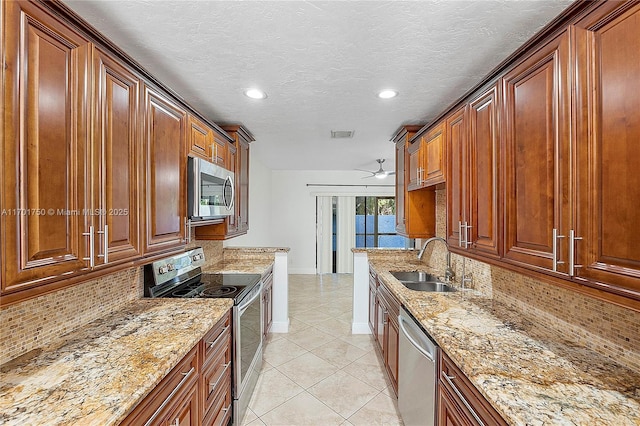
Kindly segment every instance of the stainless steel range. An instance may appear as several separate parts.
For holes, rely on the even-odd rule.
[[[261,293],[262,289],[261,275],[255,274],[238,274],[234,273],[218,274],[203,273],[201,269],[205,262],[205,256],[201,247],[145,265],[144,272],[144,297],[201,298],[232,298],[234,302],[232,315],[233,361],[233,423],[239,425],[245,414],[262,365],[262,347],[263,310]]]

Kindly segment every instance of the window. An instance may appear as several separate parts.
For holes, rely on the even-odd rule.
[[[388,248],[401,248],[410,247],[411,240],[396,234],[395,227],[395,197],[368,197],[362,196],[356,198],[356,247],[361,248],[381,247]]]

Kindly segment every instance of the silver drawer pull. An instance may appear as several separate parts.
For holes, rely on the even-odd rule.
[[[195,367],[191,367],[189,371],[185,373],[180,373],[184,376],[182,379],[174,389],[158,408],[145,424],[145,426],[152,424],[155,419],[164,408],[170,401],[173,397],[180,389],[183,385],[195,371]]]
[[[485,426],[483,422],[468,402],[455,385],[452,380],[454,380],[456,376],[448,376],[445,371],[441,371],[441,375],[445,380],[451,387],[455,393],[471,414],[480,426]]]
[[[225,413],[229,411],[231,409],[232,405],[231,404],[227,407],[222,409],[221,411],[225,412]]]
[[[223,371],[220,376],[214,384],[210,384],[209,394],[211,394],[225,376],[226,372],[231,364],[231,362],[227,362],[229,363],[224,364],[223,363],[224,367]]]
[[[213,348],[223,337],[227,337],[223,334],[229,329],[229,326],[225,326],[227,327],[224,327],[219,336],[212,342],[207,342],[208,346],[209,344],[209,349]]]

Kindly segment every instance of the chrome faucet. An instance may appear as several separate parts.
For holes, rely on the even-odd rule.
[[[455,273],[451,267],[451,255],[448,244],[444,238],[438,237],[431,237],[425,241],[422,248],[418,254],[418,259],[421,260],[427,245],[433,241],[437,241],[437,240],[441,241],[445,244],[447,251],[446,260],[447,266],[445,272],[445,282],[449,282],[453,281],[455,277]]]

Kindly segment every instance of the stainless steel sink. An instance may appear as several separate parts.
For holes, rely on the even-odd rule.
[[[456,288],[443,282],[435,275],[420,271],[394,271],[389,272],[402,283],[406,287],[412,290],[418,291],[435,292],[451,292],[456,291]]]
[[[408,281],[401,281],[402,284],[409,289],[417,291],[434,292],[452,292],[456,291],[455,287],[446,284],[441,282],[428,281],[424,282]]]
[[[440,281],[435,275],[430,274],[426,272],[418,271],[396,271],[390,273],[400,281],[422,282],[431,281],[435,282]]]

